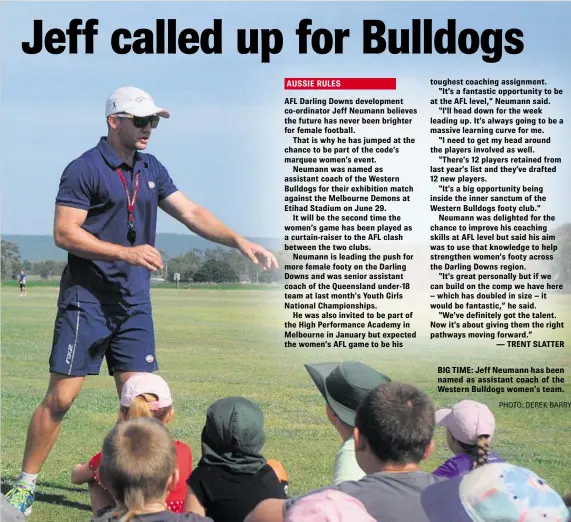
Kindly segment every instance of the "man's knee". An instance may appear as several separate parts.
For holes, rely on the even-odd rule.
[[[55,420],[62,419],[72,406],[75,399],[79,393],[83,382],[83,378],[77,378],[63,379],[53,376],[50,386],[42,403],[43,407],[48,410],[51,416]]]
[[[71,408],[73,404],[75,397],[63,395],[56,394],[48,392],[41,405],[48,410],[51,417],[55,420],[59,419],[61,420]]]

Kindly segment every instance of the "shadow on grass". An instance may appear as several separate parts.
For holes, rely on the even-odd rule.
[[[59,505],[85,511],[91,512],[91,505],[66,499],[63,495],[47,493],[43,493],[40,491],[36,491],[35,501],[42,502],[48,504]],[[46,483],[42,482],[41,486],[48,488],[64,490],[74,492],[86,492],[86,489],[68,487],[56,485],[52,483]],[[1,491],[4,495],[13,487],[11,483],[3,482],[0,487]]]

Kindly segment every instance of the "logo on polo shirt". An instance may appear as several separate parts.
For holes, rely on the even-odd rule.
[[[148,185],[150,189],[154,189],[156,185],[155,184],[153,181],[149,181],[148,184]]]

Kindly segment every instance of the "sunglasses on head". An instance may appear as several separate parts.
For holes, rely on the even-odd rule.
[[[116,114],[115,116],[119,118],[127,119],[131,119],[133,121],[133,125],[137,128],[145,128],[150,122],[151,128],[155,129],[158,125],[160,120],[160,116],[154,115],[143,117],[134,116],[130,114]]]

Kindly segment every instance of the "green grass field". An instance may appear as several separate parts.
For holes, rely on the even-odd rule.
[[[200,435],[207,406],[215,400],[227,395],[243,395],[257,402],[265,412],[267,441],[264,454],[283,461],[290,476],[291,492],[296,494],[330,483],[333,457],[340,442],[324,415],[324,402],[303,367],[303,363],[356,359],[371,364],[394,379],[414,383],[429,393],[438,406],[450,405],[466,396],[438,394],[436,390],[437,366],[487,364],[519,366],[525,365],[570,367],[569,349],[499,350],[487,344],[455,350],[442,347],[421,337],[417,343],[402,349],[320,350],[284,349],[283,342],[282,292],[239,287],[232,289],[153,289],[153,295],[158,357],[162,373],[173,389],[177,414],[171,427],[175,437],[187,441],[193,449],[195,462],[200,458]],[[19,298],[16,286],[2,286],[2,398],[1,451],[2,491],[6,491],[19,471],[27,426],[33,410],[44,395],[48,377],[47,364],[49,355],[57,293],[57,287],[30,286],[28,298]],[[99,450],[102,439],[116,419],[118,403],[113,382],[103,369],[101,376],[89,378],[74,406],[64,421],[62,433],[41,474],[33,521],[78,521],[89,519],[89,498],[86,488],[72,486],[68,477],[74,464],[87,459]],[[507,461],[530,467],[542,475],[559,491],[571,490],[571,433],[570,410],[498,409],[498,400],[571,400],[571,388],[566,381],[565,393],[546,396],[527,395],[500,397],[496,394],[481,394],[473,398],[488,403],[496,415],[497,425],[494,447]],[[435,454],[423,466],[430,470],[449,456],[442,430],[437,429]],[[559,296],[558,313],[560,320],[571,321],[571,300]]]

